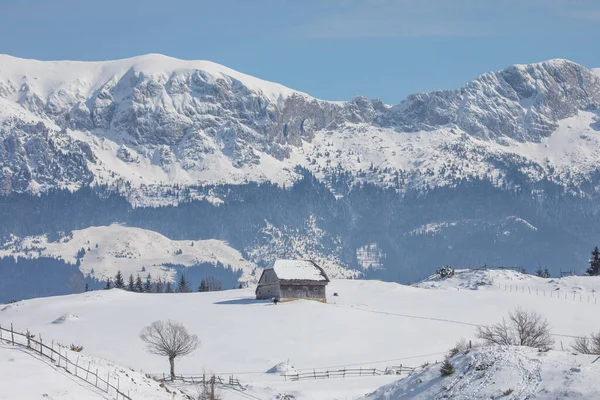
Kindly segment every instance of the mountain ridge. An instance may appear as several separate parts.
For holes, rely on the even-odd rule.
[[[430,164],[436,151],[443,151],[455,163],[463,163],[450,148],[486,146],[484,158],[499,150],[510,155],[521,144],[540,143],[559,129],[561,121],[587,113],[594,119],[600,106],[600,77],[578,64],[562,59],[508,67],[501,71],[483,74],[461,88],[410,95],[398,105],[389,106],[380,101],[357,97],[344,103],[323,101],[274,83],[257,79],[208,61],[186,61],[154,54],[107,62],[33,61],[4,56],[19,68],[4,62],[0,68],[0,98],[10,103],[4,117],[0,159],[9,167],[0,172],[1,191],[34,192],[52,187],[78,187],[91,184],[118,185],[121,180],[134,186],[216,184],[271,181],[285,186],[300,178],[293,170],[298,166],[311,170],[318,175],[330,176],[338,165],[356,176],[371,165],[413,175],[414,189],[433,184],[417,177],[425,172],[414,161],[420,159]],[[333,154],[343,152],[354,140],[375,142],[371,139],[396,142],[382,159],[370,145],[353,148],[355,161],[337,159]],[[69,161],[47,166],[42,162],[60,158],[58,149],[67,148]],[[404,145],[421,150],[398,157],[393,154],[406,153]],[[383,183],[388,177],[374,177],[370,182]],[[336,141],[342,142],[333,149],[323,146]],[[43,74],[52,75],[45,84]],[[593,128],[598,122],[588,123]]]

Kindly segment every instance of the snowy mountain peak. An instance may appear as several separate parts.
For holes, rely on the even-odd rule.
[[[172,77],[198,73],[215,81],[223,79],[227,84],[244,86],[256,93],[266,97],[273,101],[295,95],[309,96],[276,83],[262,80],[210,61],[199,60],[195,61],[178,59],[159,54],[150,54],[112,61],[42,61],[18,58],[0,54],[0,82],[4,80],[9,83],[26,85],[42,98],[47,98],[61,90],[66,94],[69,89],[73,89],[83,96],[89,96],[96,90],[102,87],[112,80],[118,81],[124,77],[127,73],[131,73],[135,76],[155,77],[166,81]]]

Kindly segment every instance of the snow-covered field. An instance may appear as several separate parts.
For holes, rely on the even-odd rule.
[[[24,301],[0,307],[0,324],[13,323],[17,329],[26,329],[65,344],[75,343],[84,346],[84,354],[100,357],[143,373],[160,374],[168,370],[168,360],[146,353],[139,336],[140,330],[154,320],[171,319],[182,323],[202,340],[201,347],[192,355],[177,361],[177,374],[216,373],[225,377],[233,375],[249,388],[245,393],[261,399],[276,399],[279,394],[293,395],[297,399],[356,399],[390,383],[400,392],[416,387],[414,375],[408,383],[392,384],[399,378],[393,375],[322,380],[287,381],[279,375],[266,372],[282,361],[301,371],[355,367],[384,369],[389,366],[416,366],[441,360],[459,338],[474,340],[475,325],[494,323],[518,307],[539,312],[548,319],[556,340],[556,350],[568,350],[573,336],[582,336],[598,330],[600,304],[586,301],[588,293],[593,299],[600,286],[600,279],[591,277],[543,280],[508,271],[460,272],[452,281],[436,282],[437,287],[456,290],[435,290],[376,281],[334,280],[328,285],[328,303],[297,301],[278,305],[254,300],[254,288],[204,293],[176,294],[138,294],[114,290]],[[488,399],[495,390],[514,388],[515,394],[523,371],[511,373],[510,363],[523,359],[523,365],[541,366],[537,388],[549,388],[556,374],[572,378],[573,387],[587,386],[579,398],[594,398],[600,387],[588,371],[593,360],[557,351],[542,355],[534,354],[525,349],[511,349],[506,357],[502,351],[477,350],[467,357],[491,358],[504,381],[488,388],[495,376],[475,382],[476,377],[469,376],[471,387],[480,386],[472,395],[486,394]],[[523,284],[549,292],[560,286],[567,288],[583,287],[586,294],[584,300],[531,294],[520,289]],[[435,398],[434,387],[448,386],[448,382],[440,382],[436,366],[430,372],[417,372],[424,383],[430,380],[431,392],[420,390],[423,398]],[[459,286],[465,282],[477,282],[484,278],[493,284]],[[505,291],[504,281],[519,286],[519,290]],[[224,392],[225,399],[245,398],[239,394]],[[60,323],[51,323],[65,314],[73,316]],[[395,399],[400,397],[377,395],[382,399]],[[458,364],[467,366],[471,361],[466,358]],[[568,372],[577,367],[584,373]]]

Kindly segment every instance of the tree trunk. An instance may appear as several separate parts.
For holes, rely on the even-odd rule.
[[[170,369],[171,381],[174,381],[175,379],[175,368],[174,357],[169,357]]]

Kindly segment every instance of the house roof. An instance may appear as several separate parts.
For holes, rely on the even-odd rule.
[[[280,280],[303,280],[316,281],[329,282],[324,270],[311,260],[276,260],[273,265],[273,269],[275,273]]]

